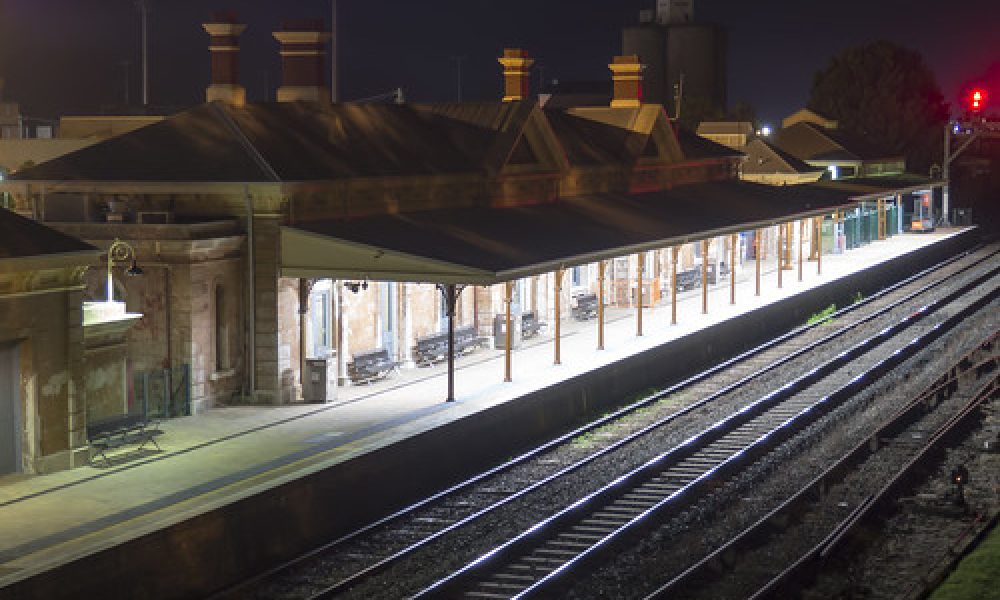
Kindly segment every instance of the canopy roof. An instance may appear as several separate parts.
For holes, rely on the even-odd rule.
[[[0,272],[23,271],[44,268],[57,268],[86,265],[97,259],[102,252],[91,245],[6,209],[0,208]]]
[[[780,222],[825,214],[854,204],[850,191],[815,185],[777,187],[735,180],[684,185],[670,190],[636,194],[607,194],[563,199],[553,203],[501,208],[474,207],[376,216],[346,220],[298,223],[282,228],[282,275],[289,277],[314,277],[467,284],[492,284],[625,255],[748,230]]]

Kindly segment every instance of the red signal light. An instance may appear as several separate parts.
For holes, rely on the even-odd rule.
[[[985,103],[986,95],[984,91],[979,89],[972,90],[970,97],[970,109],[974,112],[980,111]]]

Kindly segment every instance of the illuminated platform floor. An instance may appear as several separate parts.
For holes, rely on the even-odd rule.
[[[737,269],[736,305],[730,305],[728,278],[709,290],[709,314],[702,315],[700,289],[679,294],[678,325],[670,326],[670,302],[643,312],[643,337],[637,337],[634,310],[609,309],[604,351],[596,352],[597,320],[578,322],[570,318],[563,321],[562,365],[553,365],[553,347],[549,334],[535,338],[513,356],[513,383],[503,383],[503,351],[489,349],[462,357],[457,361],[456,402],[446,404],[445,366],[405,370],[391,379],[371,385],[338,389],[336,400],[326,405],[221,408],[199,415],[162,422],[163,435],[156,438],[164,451],[109,468],[86,467],[46,476],[11,476],[0,479],[0,587],[42,571],[171,524],[302,475],[351,458],[602,365],[607,364],[771,302],[940,241],[959,230],[944,230],[930,234],[898,236],[842,254],[823,256],[822,275],[816,275],[816,263],[805,263],[803,281],[799,283],[797,265],[783,273],[783,289],[778,289],[774,260],[765,262],[761,297],[754,296],[754,262]]]

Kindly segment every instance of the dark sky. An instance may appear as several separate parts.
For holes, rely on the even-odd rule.
[[[462,57],[464,98],[498,99],[501,81],[496,58],[505,46],[525,46],[544,68],[545,79],[598,80],[609,77],[607,63],[620,49],[620,28],[635,21],[637,11],[654,0],[340,0],[342,91],[346,99],[365,97],[402,86],[408,99],[418,101],[456,98],[456,57]],[[696,0],[696,20],[723,24],[729,30],[730,103],[743,99],[753,104],[764,121],[773,123],[806,102],[813,74],[841,49],[869,40],[888,38],[920,51],[934,71],[947,99],[955,104],[961,85],[986,73],[991,64],[1000,62],[1000,3],[996,0],[949,2],[890,0]],[[21,101],[27,114],[41,116],[92,111],[124,101],[126,68],[131,72],[132,100],[137,99],[136,14],[132,0],[0,0],[0,73],[6,80],[5,98]],[[151,0],[151,96],[154,104],[184,106],[202,101],[208,78],[207,37],[199,26],[213,10],[235,10],[249,27],[243,38],[242,75],[251,100],[262,100],[278,83],[277,45],[270,34],[283,19],[330,15],[329,0]]]

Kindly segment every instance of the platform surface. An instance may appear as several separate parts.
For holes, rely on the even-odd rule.
[[[597,321],[562,320],[561,365],[553,365],[552,327],[513,353],[513,382],[503,383],[504,353],[496,349],[482,350],[456,360],[456,402],[446,403],[446,371],[444,365],[403,370],[391,378],[368,386],[338,388],[336,400],[324,405],[218,408],[199,415],[162,421],[158,442],[164,451],[102,467],[86,467],[44,476],[7,476],[0,479],[0,587],[257,492],[351,458],[601,366],[692,333],[710,325],[940,241],[961,231],[954,229],[925,234],[903,234],[837,255],[823,255],[821,276],[814,261],[805,263],[803,281],[798,281],[798,264],[783,273],[783,287],[778,290],[775,260],[764,261],[761,297],[754,297],[755,263],[750,260],[736,270],[736,305],[731,305],[728,278],[710,288],[708,314],[703,314],[700,288],[678,294],[678,325],[670,326],[670,300],[643,312],[643,337],[636,337],[635,309],[607,309],[604,351],[596,351]]]

